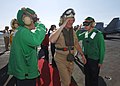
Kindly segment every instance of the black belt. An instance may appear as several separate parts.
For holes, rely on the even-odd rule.
[[[70,49],[68,48],[54,48],[57,50],[68,51]],[[74,50],[74,47],[71,47],[70,50]]]

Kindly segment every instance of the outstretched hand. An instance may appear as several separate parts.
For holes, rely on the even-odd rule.
[[[81,30],[82,24],[80,24],[78,28],[77,27],[76,32],[79,30]]]
[[[80,30],[82,26],[82,24],[80,24],[78,28],[78,30]]]

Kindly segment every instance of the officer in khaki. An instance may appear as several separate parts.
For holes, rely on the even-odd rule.
[[[74,15],[75,15],[74,10],[70,8],[71,9],[67,9],[63,14],[61,17],[59,25],[60,25],[60,29],[59,27],[50,37],[50,42],[55,43],[56,50],[55,57],[56,58],[54,58],[58,68],[61,81],[61,86],[70,86],[71,80],[71,76],[73,71],[74,65],[73,61],[68,61],[67,58],[67,56],[70,52],[73,56],[74,54],[74,49],[76,48],[80,53],[82,57],[83,62],[85,65],[86,61],[86,60],[83,53],[81,48],[78,42],[78,40],[76,34],[73,30],[73,27],[72,26],[75,20]],[[68,43],[70,43],[72,44],[69,44],[70,46],[69,48],[68,45]],[[71,32],[72,34],[67,33],[67,32]],[[66,37],[69,36],[68,38]]]

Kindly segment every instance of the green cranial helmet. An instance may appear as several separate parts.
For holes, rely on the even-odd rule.
[[[35,13],[32,9],[28,8],[20,8],[22,9],[18,11],[17,16],[18,23],[22,26],[24,26],[24,23],[22,18],[24,13],[25,16],[26,15],[31,16],[29,15],[34,15]]]
[[[88,17],[84,20],[88,20],[92,22],[95,22],[94,18],[90,17]]]

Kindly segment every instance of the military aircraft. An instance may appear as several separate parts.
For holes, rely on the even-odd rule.
[[[108,37],[106,36],[110,34],[115,34],[120,33],[120,19],[118,18],[113,18],[111,22],[105,27],[104,28],[104,23],[102,22],[96,22],[96,26],[95,27],[99,30],[103,32],[104,38]]]

